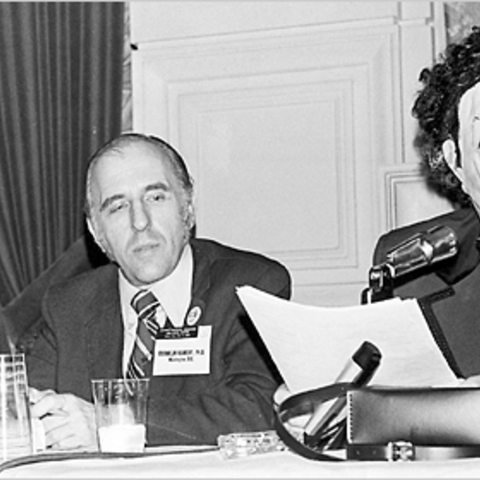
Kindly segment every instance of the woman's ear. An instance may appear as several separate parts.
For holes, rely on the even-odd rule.
[[[442,143],[442,152],[445,160],[448,166],[454,175],[463,183],[464,179],[464,175],[463,168],[459,165],[456,147],[455,143],[452,139],[448,139]]]

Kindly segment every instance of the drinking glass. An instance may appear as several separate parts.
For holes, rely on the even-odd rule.
[[[94,400],[99,445],[102,452],[144,452],[146,437],[146,408],[148,395],[149,379],[119,379],[98,379],[92,380],[92,388]]]
[[[0,460],[4,461],[21,456],[32,454],[33,450],[32,432],[29,401],[28,394],[28,386],[24,354],[0,354]]]

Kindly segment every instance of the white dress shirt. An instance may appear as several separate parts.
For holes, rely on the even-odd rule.
[[[172,324],[176,327],[182,327],[189,306],[191,301],[191,291],[193,272],[193,256],[191,248],[189,244],[187,244],[175,269],[169,276],[152,284],[142,287],[151,291],[157,298],[161,304]],[[124,340],[123,371],[125,373],[133,348],[135,338],[138,319],[135,311],[131,305],[131,299],[141,289],[130,284],[121,271],[119,273],[119,286],[122,316],[124,325]],[[164,320],[160,322],[160,327],[163,327]]]

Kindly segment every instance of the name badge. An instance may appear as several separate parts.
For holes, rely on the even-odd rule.
[[[183,375],[210,374],[211,325],[206,326],[199,326],[169,329],[161,329],[155,343],[152,375],[157,376]]]

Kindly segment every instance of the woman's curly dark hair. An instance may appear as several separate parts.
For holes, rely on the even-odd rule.
[[[470,35],[464,38],[460,43],[448,45],[436,64],[431,68],[426,68],[421,71],[419,81],[424,85],[418,94],[412,109],[412,114],[419,121],[414,145],[422,160],[422,167],[428,182],[433,188],[456,204],[463,206],[470,204],[470,198],[463,190],[460,182],[447,165],[442,152],[442,143],[449,138],[455,142],[458,157],[461,162],[458,140],[459,121],[458,116],[458,105],[463,94],[480,80],[480,27],[474,26]]]

